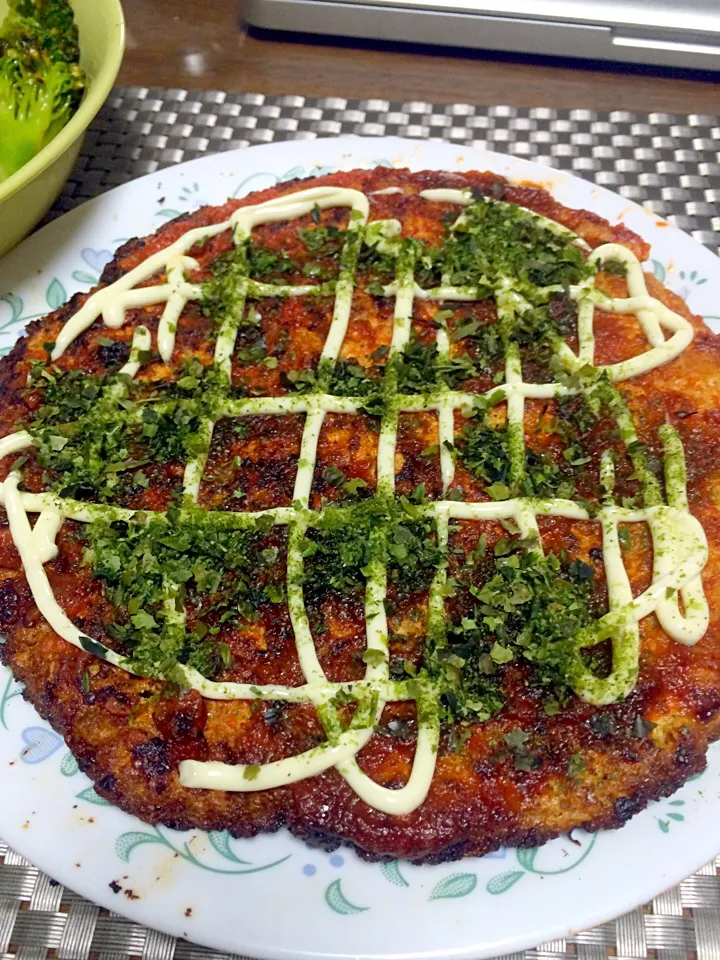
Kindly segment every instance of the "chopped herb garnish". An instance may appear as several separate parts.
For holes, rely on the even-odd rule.
[[[89,375],[77,370],[52,373],[51,378],[32,375],[32,388],[40,388],[42,402],[28,427],[37,448],[37,463],[46,471],[49,488],[65,496],[103,502],[115,500],[120,493],[149,486],[147,474],[137,468],[151,462],[186,461],[203,446],[199,432],[202,419],[213,400],[217,386],[217,374],[194,358],[185,365],[180,379],[159,386],[133,381],[127,375],[111,374],[103,376]],[[147,405],[149,400],[162,400],[162,413]]]
[[[298,236],[309,252],[323,256],[336,256],[340,252],[347,233],[331,225],[323,226],[318,226],[308,229],[298,229]]]
[[[619,260],[610,259],[602,261],[601,267],[604,272],[610,275],[617,276],[626,276],[627,272],[627,267],[625,263]]]
[[[572,755],[569,759],[567,767],[567,775],[573,779],[579,779],[581,774],[586,770],[586,764],[581,754],[577,753]]]
[[[426,589],[442,557],[435,538],[432,521],[420,512],[420,506],[403,496],[394,501],[375,497],[341,509],[329,505],[308,531],[303,545],[306,591],[316,594],[330,588],[344,592],[354,592],[363,589],[370,563],[377,561],[388,564],[388,578],[406,592]]]
[[[520,729],[515,729],[504,735],[504,740],[506,745],[510,751],[515,769],[520,772],[528,772],[537,769],[542,765],[542,758],[527,745],[531,738],[530,734]]]
[[[571,680],[580,664],[575,641],[578,633],[592,622],[592,579],[584,575],[584,566],[563,560],[551,553],[541,554],[522,541],[501,539],[496,545],[491,559],[487,554],[484,540],[480,540],[456,582],[455,591],[463,603],[464,615],[450,622],[446,636],[432,641],[424,662],[427,671],[450,689],[453,695],[446,704],[449,717],[486,719],[501,708],[504,698],[498,679],[502,670],[517,660],[530,664],[537,683],[549,686],[556,695],[547,701],[558,705],[566,698]]]
[[[381,665],[387,661],[387,655],[385,651],[376,649],[368,649],[363,653],[362,658],[363,662],[370,666],[376,667]]]
[[[86,526],[88,546],[84,557],[93,577],[100,580],[116,614],[107,628],[140,673],[151,676],[171,675],[175,662],[185,663],[208,677],[229,664],[229,647],[216,637],[223,626],[253,621],[264,604],[283,600],[283,587],[274,583],[280,554],[277,547],[266,545],[264,528],[260,521],[244,529],[234,529],[208,523],[201,515],[181,519],[171,511],[145,522],[96,520]],[[192,633],[176,623],[173,604],[167,605],[168,596],[179,597],[203,616]]]

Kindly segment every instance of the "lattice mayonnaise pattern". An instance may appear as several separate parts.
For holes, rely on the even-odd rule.
[[[380,424],[377,458],[377,496],[395,496],[395,453],[399,412],[437,411],[441,473],[444,493],[453,483],[454,411],[472,408],[479,396],[441,387],[428,396],[398,393],[397,370],[391,360],[409,344],[414,300],[470,302],[480,299],[476,288],[452,286],[444,276],[436,289],[422,289],[416,282],[413,250],[402,244],[398,220],[369,221],[369,198],[357,190],[325,186],[291,193],[257,205],[238,208],[226,222],[192,229],[113,283],[92,294],[60,332],[51,357],[55,361],[77,337],[100,317],[108,327],[121,327],[128,308],[165,303],[157,334],[157,349],[164,362],[172,358],[178,321],[187,302],[201,297],[201,288],[185,279],[185,272],[199,266],[187,253],[195,244],[230,229],[237,245],[247,243],[256,224],[293,220],[318,208],[349,207],[350,217],[342,248],[332,318],[322,353],[315,386],[309,394],[233,399],[229,396],[231,361],[246,299],[316,293],[318,286],[263,284],[246,275],[237,283],[237,311],[223,321],[215,344],[214,365],[226,385],[225,396],[202,424],[203,451],[186,462],[183,485],[187,499],[196,502],[216,420],[253,414],[306,414],[292,506],[247,513],[205,512],[208,519],[239,529],[266,515],[288,528],[287,597],[304,684],[296,687],[211,681],[186,665],[178,664],[172,679],[217,700],[254,699],[313,703],[326,732],[326,742],[300,755],[262,765],[249,775],[247,766],[186,760],[179,767],[183,786],[243,791],[268,789],[312,776],[334,766],[361,798],[377,809],[394,814],[408,813],[423,802],[432,781],[439,738],[438,692],[429,679],[391,680],[389,672],[385,564],[374,559],[366,573],[365,613],[367,650],[379,652],[367,663],[364,680],[342,683],[328,681],[319,661],[304,604],[302,540],[319,513],[309,509],[320,432],[327,412],[360,413],[365,398],[330,395],[330,378],[348,329],[358,255],[364,242],[396,260],[395,279],[382,292],[394,298],[393,334],[384,374],[385,411]],[[578,649],[612,638],[613,660],[610,676],[600,679],[588,669],[573,682],[577,695],[599,706],[627,696],[637,679],[639,654],[639,620],[654,611],[666,632],[683,644],[695,644],[707,630],[708,612],[700,576],[708,555],[703,528],[688,511],[683,447],[676,432],[669,426],[660,429],[664,449],[666,505],[657,479],[632,452],[637,439],[631,415],[620,399],[612,411],[642,485],[645,508],[624,509],[613,502],[614,465],[609,450],[600,463],[605,500],[593,518],[601,524],[610,611],[577,639]],[[594,309],[637,315],[650,347],[644,354],[600,369],[617,382],[652,369],[678,356],[693,339],[692,324],[649,295],[640,263],[630,250],[610,243],[590,252],[584,241],[552,221],[533,213],[536,224],[586,249],[593,266],[611,258],[626,266],[629,298],[610,299],[596,289],[593,275],[568,291],[578,311],[578,354],[562,341],[553,346],[567,373],[594,366]],[[52,628],[68,642],[132,673],[132,660],[81,634],[57,603],[42,565],[57,554],[55,538],[65,518],[85,522],[99,518],[144,520],[143,512],[18,490],[20,475],[13,470],[0,488],[12,535],[37,606]],[[438,544],[446,559],[450,520],[514,520],[521,537],[542,553],[537,516],[590,519],[586,507],[570,499],[517,498],[492,502],[435,501],[421,508],[434,519]],[[365,775],[355,757],[367,743],[387,701],[416,700],[418,707],[417,745],[411,775],[403,789],[387,789]],[[484,396],[493,404],[507,402],[510,477],[517,482],[525,470],[524,399],[561,397],[583,389],[558,382],[539,384],[524,382],[518,344],[506,337],[505,382]],[[647,522],[653,538],[654,566],[651,586],[634,599],[620,550],[618,523]],[[447,576],[446,561],[436,572],[428,597],[428,635],[443,637],[445,629],[444,599]],[[493,287],[500,328],[530,306],[505,276]],[[130,358],[120,372],[134,377],[152,340],[147,327],[135,328]],[[164,584],[165,625],[183,629],[185,613],[176,609],[178,585],[167,579]],[[422,192],[425,200],[467,206],[473,199],[468,191],[437,189]],[[344,729],[332,700],[342,689],[358,703],[349,727]],[[32,445],[31,435],[20,431],[0,440],[0,457]],[[441,359],[450,356],[447,331],[438,329],[437,346]],[[163,270],[168,280],[153,286],[137,286]],[[33,528],[27,513],[40,514]],[[462,211],[451,230],[462,224]]]

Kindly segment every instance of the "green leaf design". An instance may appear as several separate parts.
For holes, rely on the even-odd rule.
[[[98,281],[97,277],[87,272],[77,270],[79,271],[73,271],[72,276],[78,283],[90,285],[95,285]]]
[[[93,786],[91,785],[76,795],[76,798],[100,806],[109,806],[113,805],[109,801],[97,794]]]
[[[121,835],[117,840],[115,847],[117,856],[125,862],[129,862],[130,856],[134,849],[142,844],[157,843],[164,845],[166,844],[158,834],[150,834],[139,831],[131,831]]]
[[[235,857],[239,867],[230,869],[222,869],[202,862],[192,851],[187,841],[177,847],[172,840],[172,831],[170,837],[165,836],[158,828],[154,827],[154,832],[131,831],[121,835],[116,842],[116,853],[120,859],[129,862],[130,856],[135,847],[143,844],[154,843],[159,844],[194,866],[212,873],[230,875],[247,875],[262,872],[280,865],[290,858],[292,853],[269,863],[255,866]],[[222,836],[222,832],[217,832],[218,836]]]
[[[584,861],[593,849],[597,841],[599,835],[595,833],[588,836],[586,842],[579,844],[570,835],[568,839],[573,842],[574,850],[563,862],[570,861],[568,865],[552,869],[542,867],[542,861],[540,868],[536,868],[536,858],[541,848],[537,847],[516,850],[516,855],[519,865],[529,872],[542,876],[557,876],[574,870]]]
[[[491,878],[486,887],[487,892],[493,895],[499,895],[506,892],[520,880],[526,874],[522,871],[507,871]]]
[[[473,892],[477,885],[477,875],[469,873],[457,873],[449,876],[438,882],[433,889],[428,900],[433,900],[445,898],[457,898],[466,896]]]
[[[3,324],[3,328],[19,321],[22,315],[24,304],[22,298],[10,293],[0,296],[0,303],[6,303],[10,309],[10,319]]]
[[[6,713],[7,707],[11,700],[21,695],[22,691],[22,686],[15,681],[12,675],[10,675],[0,700],[0,725],[8,730],[6,719]]]
[[[666,821],[658,820],[659,827],[663,833],[667,834],[669,831],[669,823]]]
[[[78,772],[79,768],[77,761],[71,752],[67,752],[63,758],[60,767],[60,771],[63,776],[69,777],[73,776]]]
[[[285,182],[303,176],[305,172],[304,166],[295,166],[279,176],[279,182]]]
[[[46,291],[46,300],[50,309],[54,310],[63,305],[67,299],[67,295],[64,287],[58,278],[54,278],[49,285]]]
[[[653,272],[656,278],[662,283],[664,283],[666,276],[666,269],[664,265],[658,261],[653,259],[651,262],[653,268]]]
[[[522,849],[517,849],[516,853],[519,864],[526,870],[533,872],[534,870],[534,864],[538,851],[537,846],[532,848]]]
[[[164,208],[156,212],[155,216],[162,217],[168,219],[172,219],[180,215],[181,211],[170,208]]]
[[[367,911],[370,908],[357,906],[348,901],[343,892],[341,886],[341,880],[339,879],[331,883],[327,888],[325,892],[325,899],[329,907],[338,914],[343,915],[349,915],[356,914]]]
[[[681,822],[685,819],[683,815],[675,812],[671,812],[667,814],[669,818],[677,822]]]
[[[396,860],[381,864],[381,872],[385,879],[397,886],[409,887],[409,883],[401,873],[399,867],[399,862]]]
[[[208,839],[215,850],[226,859],[239,864],[248,864],[250,862],[237,857],[231,848],[231,837],[228,831],[213,831],[208,833]]]
[[[233,192],[232,197],[235,198],[246,195],[250,191],[249,184],[259,178],[267,178],[274,185],[278,183],[278,177],[274,174],[267,172],[260,172],[251,175],[243,179]]]

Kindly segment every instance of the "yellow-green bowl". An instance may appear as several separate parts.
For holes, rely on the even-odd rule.
[[[27,235],[47,211],[59,194],[75,163],[87,128],[109,94],[118,73],[124,50],[124,19],[119,0],[71,0],[80,37],[81,65],[88,76],[88,88],[79,109],[53,140],[29,162],[0,184],[0,256],[8,251]],[[7,0],[0,0],[0,20],[7,11]]]

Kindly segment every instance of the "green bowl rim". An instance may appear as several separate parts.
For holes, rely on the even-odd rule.
[[[111,38],[113,42],[109,44],[106,57],[79,108],[62,130],[34,157],[8,178],[0,184],[0,203],[25,186],[48,167],[72,145],[78,137],[82,136],[109,94],[119,71],[125,48],[125,20],[120,0],[107,0],[116,21],[116,27]]]

